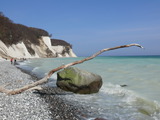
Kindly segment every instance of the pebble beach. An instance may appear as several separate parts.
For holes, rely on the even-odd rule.
[[[56,87],[57,88],[52,88],[44,87],[44,90],[40,91],[26,91],[20,94],[12,95],[7,95],[4,93],[0,93],[0,120],[83,120],[87,119],[87,111],[84,107],[80,106],[79,107],[75,106],[68,101],[67,102],[63,96],[68,94],[67,93]],[[34,77],[27,74],[18,69],[8,61],[4,60],[0,60],[0,85],[5,85],[9,83],[10,84],[6,86],[6,88],[11,89],[19,88],[23,86],[33,82],[36,80]]]

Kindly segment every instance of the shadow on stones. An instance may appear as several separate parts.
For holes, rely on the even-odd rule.
[[[57,87],[44,87],[46,88],[42,88],[42,90],[36,90],[33,92],[34,94],[45,95],[71,95],[75,94],[71,92],[67,92]]]

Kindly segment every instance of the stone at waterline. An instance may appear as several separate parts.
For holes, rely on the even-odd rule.
[[[57,86],[64,90],[74,92],[74,93],[85,94],[97,93],[101,87],[102,85],[102,80],[101,76],[98,75],[87,71],[81,70],[77,68],[73,67],[68,67],[63,70],[57,73]]]

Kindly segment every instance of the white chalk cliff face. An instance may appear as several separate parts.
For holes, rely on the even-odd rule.
[[[51,57],[76,57],[76,56],[72,50],[69,46],[52,46],[51,43],[51,39],[47,36],[43,36],[43,38],[42,36],[40,40],[39,38],[40,44],[41,45],[35,45],[31,43],[32,44],[28,45],[34,52],[35,53],[30,53],[25,44],[23,43],[25,42],[21,42],[17,44],[13,44],[10,46],[6,46],[0,39],[0,57],[6,57],[23,58],[34,58]]]

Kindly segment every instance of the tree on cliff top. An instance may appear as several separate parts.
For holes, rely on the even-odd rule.
[[[0,40],[4,42],[7,46],[8,45],[16,44],[22,41],[25,43],[29,43],[28,42],[38,45],[39,45],[39,41],[38,39],[42,36],[49,36],[49,33],[46,31],[38,28],[28,27],[24,25],[20,24],[16,24],[11,21],[8,17],[4,16],[4,15],[1,11],[0,13]]]
[[[34,55],[35,53],[33,49],[30,46],[31,43],[37,45],[39,45],[40,44],[38,39],[42,37],[40,36],[47,36],[51,37],[48,32],[42,29],[37,28],[29,27],[26,26],[21,24],[17,24],[12,21],[1,12],[0,13],[0,39],[5,45],[9,46],[13,44],[16,44],[22,41],[23,41],[26,46],[28,51],[32,54]],[[54,46],[62,45],[63,46],[70,46],[68,47],[72,48],[72,45],[67,42],[63,40],[55,39],[51,39],[51,44]]]
[[[63,40],[57,39],[51,39],[51,42],[52,46],[59,46],[57,45],[66,46],[70,46],[71,49],[72,47],[72,45],[67,42]]]

